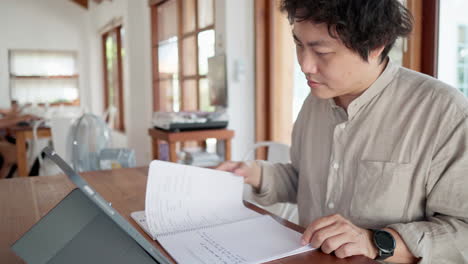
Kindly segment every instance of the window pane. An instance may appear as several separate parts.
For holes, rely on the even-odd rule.
[[[300,65],[298,62],[297,58],[298,57],[294,58],[294,78],[293,99],[292,106],[293,110],[292,112],[293,114],[293,118],[292,116],[293,123],[297,118],[298,114],[306,97],[307,97],[310,92],[310,88],[307,84],[307,82],[303,72],[302,73]]]
[[[199,97],[200,103],[200,109],[201,111],[212,112],[215,110],[215,107],[211,105],[211,100],[209,87],[207,78],[203,78],[199,80],[200,93]]]
[[[463,45],[461,42],[458,46],[458,53],[457,55],[458,59],[458,63],[460,64],[464,64],[468,62],[468,45]]]
[[[157,15],[158,17],[158,36],[159,42],[170,39],[170,38],[177,37],[178,20],[177,17],[177,0],[171,0],[159,6]]]
[[[11,85],[12,99],[17,100],[20,104],[31,103],[48,103],[71,102],[76,100],[79,98],[78,85],[78,79],[41,79],[37,78],[27,79],[17,79],[13,78],[10,83]]]
[[[77,59],[76,52],[70,51],[40,51],[14,50],[10,52],[10,74],[17,77],[10,78],[11,99],[16,100],[21,103],[49,103],[72,102],[79,99],[78,78],[72,75],[77,75]]]
[[[160,97],[159,100],[159,110],[162,111],[173,111],[173,99],[174,81],[172,80],[163,80],[159,82]]]
[[[401,66],[403,65],[404,44],[405,39],[401,38],[398,38],[393,47],[391,51],[390,49],[389,56],[393,63],[397,64]]]
[[[468,1],[455,0],[453,1],[440,1],[439,36],[438,69],[438,78],[443,81],[457,88],[466,95],[468,95],[468,42],[467,36],[468,30],[468,16],[466,16],[466,11],[468,8]]]
[[[196,40],[195,36],[189,36],[191,37],[184,38],[183,41],[183,75],[186,76],[192,76],[196,75]]]
[[[196,24],[195,18],[196,20],[195,13],[195,0],[185,0],[181,3],[183,3],[183,33],[187,33],[195,31],[195,22]]]
[[[172,103],[173,103],[172,107],[172,111],[178,112],[181,108],[180,88],[179,81],[178,79],[174,79],[172,82],[172,92],[173,98]]]
[[[117,35],[114,30],[107,35],[105,42],[105,49],[106,55],[105,53],[107,76],[107,86],[108,90],[107,91],[108,98],[107,98],[109,105],[106,107],[113,106],[119,107],[115,103],[118,102],[118,87],[119,83],[118,76],[118,71],[117,48]]]
[[[208,72],[208,58],[209,58],[215,55],[215,35],[214,30],[208,30],[199,33],[198,36],[199,61],[199,75],[206,75]]]
[[[159,46],[158,51],[158,62],[159,78],[162,79],[173,78],[177,78],[178,74],[178,51],[177,38],[172,38]]]
[[[406,39],[400,38],[398,38],[395,43],[393,47],[390,51],[388,55],[392,61],[392,62],[401,66],[403,65],[403,59],[404,51],[405,47],[404,47]],[[399,0],[403,5],[407,6],[407,0]]]
[[[458,77],[458,83],[463,84],[466,78],[465,77],[465,71],[463,67],[458,67],[457,73]]]
[[[214,24],[214,4],[213,0],[198,0],[198,26],[200,29]]]
[[[197,85],[196,80],[185,80],[183,83],[183,103],[182,110],[185,111],[194,111],[198,110],[198,98]]]
[[[38,51],[14,50],[10,52],[10,73],[14,75],[23,76],[48,76],[73,75],[77,74],[76,59],[76,53],[71,51],[70,52],[54,51]]]
[[[466,43],[466,31],[465,27],[462,26],[458,28],[458,42],[462,43]]]

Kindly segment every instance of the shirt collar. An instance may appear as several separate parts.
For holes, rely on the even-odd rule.
[[[391,82],[394,78],[398,71],[400,67],[392,62],[389,58],[386,68],[373,84],[358,97],[351,102],[347,109],[348,115],[348,119],[352,119],[360,109],[371,101],[374,97],[382,92]],[[335,102],[333,98],[329,99],[331,108],[340,108]]]

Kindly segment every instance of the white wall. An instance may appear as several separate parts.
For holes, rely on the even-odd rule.
[[[224,41],[227,58],[228,94],[228,113],[230,117],[229,128],[235,130],[235,137],[233,141],[232,160],[238,160],[242,159],[246,151],[250,149],[255,140],[255,69],[254,36],[254,1],[248,0],[239,0],[235,1],[227,0],[217,0],[216,5],[224,6],[224,16],[220,15],[217,19],[225,19]],[[218,2],[225,1],[222,3]]]
[[[91,95],[90,102],[90,111],[97,114],[105,113],[104,104],[103,72],[102,35],[106,26],[113,20],[121,20],[126,31],[128,17],[127,12],[127,0],[115,0],[111,2],[105,1],[98,5],[93,2],[89,2],[89,8],[85,15],[84,24],[86,28],[88,36],[89,58],[89,65],[90,81],[87,89]],[[129,116],[127,95],[130,85],[128,75],[128,62],[127,58],[123,58],[123,70],[124,74],[123,78],[124,98],[124,122],[128,132],[131,128],[128,125]],[[115,131],[112,135],[113,147],[128,147],[128,142],[127,135]],[[128,57],[130,53],[127,48],[128,44],[128,34],[123,37],[123,47],[126,49]],[[137,150],[137,161],[140,161],[139,153]]]
[[[128,5],[127,36],[126,40],[127,46],[127,52],[128,74],[129,86],[126,90],[126,107],[129,118],[127,118],[128,140],[128,146],[136,150],[137,156],[137,163],[141,165],[148,165],[151,158],[151,140],[147,131],[151,125],[152,109],[152,65],[150,17],[150,9],[146,0],[129,0]]]
[[[138,166],[148,165],[151,158],[151,140],[147,132],[151,125],[152,107],[152,92],[150,26],[150,9],[146,0],[115,0],[111,2],[104,2],[98,5],[92,3],[88,15],[90,38],[91,82],[90,89],[93,93],[92,110],[98,112],[103,110],[103,89],[101,37],[103,28],[111,21],[115,19],[121,19],[125,34],[122,40],[126,55],[123,59],[124,99],[125,134],[113,133],[113,142],[115,147],[126,147],[134,149]]]
[[[89,85],[89,79],[86,65],[88,65],[88,55],[86,47],[87,43],[86,39],[87,35],[85,29],[82,25],[85,12],[84,9],[69,1],[57,0],[0,0],[0,108],[9,107],[10,103],[8,52],[9,49],[33,49],[56,50],[73,50],[78,52],[78,66],[80,77],[79,81],[81,102],[86,106],[89,95],[83,88]]]

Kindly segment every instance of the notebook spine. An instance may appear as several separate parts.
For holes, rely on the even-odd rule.
[[[210,225],[198,227],[191,228],[185,229],[178,231],[173,231],[157,233],[155,234],[155,238],[169,236],[174,235],[180,233],[189,232],[199,230],[204,230],[215,227],[229,224],[237,222],[241,222],[244,221],[258,217],[260,217],[263,215],[258,215],[260,216],[256,216],[248,217],[243,219],[230,221],[217,224]]]
[[[216,226],[222,225],[223,224],[219,224],[217,225],[212,225],[200,227],[194,228],[183,229],[182,231],[173,231],[160,233],[156,234],[156,238],[161,237],[169,236],[174,235],[180,233],[189,232],[199,230],[203,230],[215,227]]]

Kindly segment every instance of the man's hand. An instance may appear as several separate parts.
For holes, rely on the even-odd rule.
[[[261,180],[261,168],[254,162],[242,162],[226,161],[217,167],[216,169],[233,173],[240,176],[244,177],[244,182],[251,185],[252,187],[256,189],[260,188]]]
[[[336,214],[318,219],[310,224],[307,228],[302,237],[302,243],[305,245],[309,243],[316,248],[321,248],[322,251],[327,254],[334,252],[337,257],[344,258],[355,255],[363,255],[375,260],[378,253],[377,249],[374,245],[372,237],[372,231],[358,227],[340,215]]]

